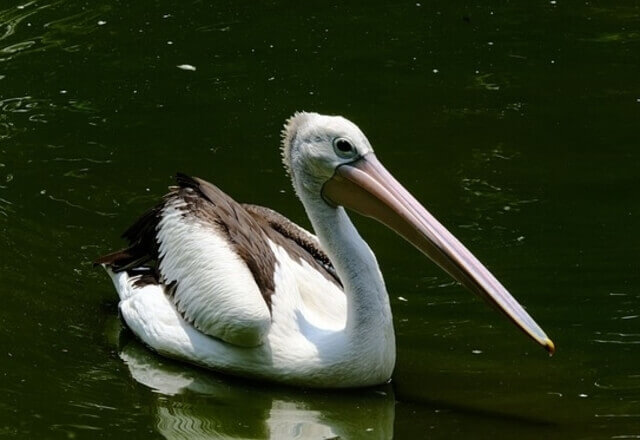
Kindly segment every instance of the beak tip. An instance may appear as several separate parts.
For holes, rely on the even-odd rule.
[[[552,340],[547,338],[543,343],[545,348],[548,351],[549,355],[550,356],[554,356],[553,355],[555,352],[555,346]]]

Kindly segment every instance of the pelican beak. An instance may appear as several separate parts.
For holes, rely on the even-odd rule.
[[[495,306],[523,331],[553,354],[555,349],[553,343],[538,325],[493,275],[388,172],[377,159],[373,153],[369,153],[355,161],[337,167],[333,176],[323,186],[322,195],[327,202],[349,208],[363,215],[374,218],[399,234],[421,251],[455,279],[467,288]]]

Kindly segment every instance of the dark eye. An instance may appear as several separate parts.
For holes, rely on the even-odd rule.
[[[336,138],[333,143],[336,154],[341,157],[348,158],[355,156],[356,151],[352,143],[348,139],[342,138]]]

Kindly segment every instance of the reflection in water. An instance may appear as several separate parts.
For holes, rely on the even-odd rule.
[[[393,437],[393,427],[395,411],[393,390],[390,385],[376,388],[341,392],[329,392],[273,387],[218,375],[214,373],[161,359],[152,353],[136,340],[129,340],[120,348],[120,356],[127,365],[133,378],[158,393],[154,407],[157,429],[167,439],[269,438],[286,439],[345,439],[358,438],[389,439]],[[189,399],[181,398],[190,393]]]

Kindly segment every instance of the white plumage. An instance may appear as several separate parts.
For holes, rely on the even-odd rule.
[[[234,251],[218,225],[214,224],[205,224],[196,217],[190,221],[185,221],[184,210],[186,206],[185,202],[178,199],[165,204],[157,229],[157,239],[159,246],[160,270],[167,285],[175,283],[173,295],[175,299],[174,304],[184,316],[188,316],[201,332],[238,346],[257,346],[263,342],[269,329],[271,317],[268,308],[250,271],[242,260]]]

